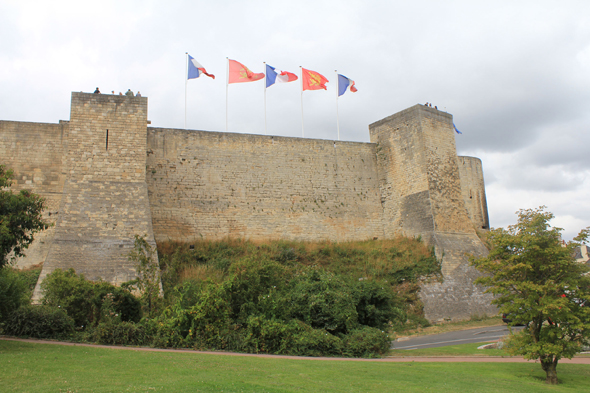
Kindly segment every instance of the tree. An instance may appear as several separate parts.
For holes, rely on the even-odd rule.
[[[49,225],[42,217],[42,212],[44,208],[44,199],[37,195],[26,190],[21,190],[18,194],[6,188],[11,187],[13,172],[0,165],[0,269],[8,264],[11,260],[24,255],[24,251],[32,242],[34,233],[47,229]]]
[[[590,299],[590,278],[587,267],[574,259],[574,248],[587,239],[590,227],[585,229],[571,242],[564,244],[561,240],[561,228],[550,227],[549,222],[554,216],[542,206],[536,209],[525,209],[518,211],[518,224],[491,230],[487,236],[491,249],[487,257],[472,260],[472,264],[486,275],[475,281],[488,287],[487,291],[496,295],[493,303],[499,306],[501,312],[508,314],[512,325],[526,325],[522,331],[511,336],[508,343],[508,350],[513,354],[519,354],[530,360],[538,359],[546,375],[546,383],[557,384],[556,366],[561,358],[570,358],[590,341],[590,307],[582,305],[583,299]]]

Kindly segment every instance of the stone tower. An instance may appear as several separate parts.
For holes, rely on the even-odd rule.
[[[39,282],[56,268],[66,269],[73,268],[90,280],[102,279],[115,284],[120,284],[136,277],[135,267],[127,260],[127,255],[133,248],[135,235],[145,235],[150,245],[155,246],[146,180],[147,102],[147,98],[81,93],[72,93],[71,115],[65,143],[65,181],[52,243],[45,261]],[[39,300],[41,293],[38,283],[32,298]]]
[[[435,248],[436,254],[442,261],[443,282],[422,286],[421,297],[425,306],[425,315],[430,321],[452,316],[459,319],[468,318],[472,315],[496,314],[497,310],[490,304],[491,296],[483,294],[483,289],[473,284],[473,280],[480,274],[469,265],[468,255],[485,255],[487,250],[476,234],[463,195],[459,162],[462,158],[457,158],[452,115],[421,105],[416,105],[370,125],[371,142],[378,144],[377,148],[385,237],[397,235],[420,237]],[[464,175],[475,179],[474,173]],[[483,221],[481,214],[477,220]]]

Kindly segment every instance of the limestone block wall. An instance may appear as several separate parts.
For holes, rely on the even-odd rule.
[[[434,247],[442,262],[443,282],[425,285],[421,292],[427,319],[466,318],[475,314],[494,314],[497,310],[489,305],[491,298],[472,282],[479,275],[468,263],[468,254],[482,255],[486,252],[473,227],[489,227],[481,161],[470,157],[457,157],[451,115],[422,105],[417,105],[370,125],[371,143],[362,143],[157,128],[147,128],[147,98],[79,93],[72,93],[71,120],[53,124],[0,121],[0,162],[15,170],[15,190],[27,188],[45,197],[48,202],[47,218],[56,223],[51,229],[38,235],[26,258],[19,260],[19,267],[45,261],[39,282],[55,268],[74,268],[90,279],[102,279],[117,284],[135,278],[135,267],[126,259],[136,235],[146,235],[149,243],[167,240],[221,239],[229,236],[259,240],[272,239],[345,241],[392,237],[398,235],[419,236]],[[39,283],[33,299],[41,295]]]
[[[43,214],[45,220],[55,225],[58,215],[60,202],[62,198],[65,179],[64,165],[65,159],[65,136],[68,126],[68,121],[62,121],[58,124],[38,123],[7,121],[0,121],[0,163],[13,170],[14,174],[12,186],[13,191],[17,192],[23,189],[27,189],[45,198],[46,209]],[[35,240],[25,252],[27,257],[17,259],[17,266],[23,268],[44,262],[54,235],[55,226],[53,226],[45,231],[34,235]]]
[[[386,237],[391,237],[396,235],[417,236],[432,232],[434,228],[429,190],[428,177],[426,171],[420,169],[426,166],[427,158],[425,148],[425,142],[420,133],[421,124],[420,118],[414,115],[414,111],[408,109],[370,125],[370,132],[371,142],[376,144],[376,154],[378,163],[379,183],[384,219],[384,229]]]
[[[483,255],[488,251],[477,236],[468,215],[462,192],[461,181],[454,138],[454,131],[451,115],[422,105],[417,105],[370,125],[371,142],[377,143],[378,167],[380,174],[386,238],[397,233],[412,236],[420,236],[435,247],[436,254],[442,261],[443,282],[424,285],[420,296],[424,303],[426,317],[431,320],[447,318],[468,318],[472,315],[495,314],[497,310],[490,305],[491,297],[483,293],[482,289],[472,283],[478,272],[469,265],[468,255]]]
[[[475,157],[459,156],[457,161],[461,180],[462,194],[469,217],[476,229],[489,229],[489,218],[487,208],[487,203],[485,189],[485,184],[483,174],[482,163],[480,159]]]
[[[72,268],[92,280],[102,278],[117,285],[136,277],[135,267],[126,257],[133,247],[135,235],[146,235],[148,242],[155,246],[145,177],[146,158],[147,98],[80,93],[73,93],[70,120],[67,135],[67,148],[65,152],[65,170],[66,174],[53,243],[47,256],[39,281],[56,268],[66,269]],[[33,296],[36,300],[42,295],[38,284]]]
[[[371,144],[268,136],[153,128],[148,128],[147,180],[155,235],[157,240],[220,239],[229,236],[253,239],[331,240],[335,241],[360,240],[383,237],[382,212],[379,193],[375,146]]]

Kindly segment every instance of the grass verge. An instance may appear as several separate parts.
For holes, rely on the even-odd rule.
[[[549,386],[544,383],[545,376],[538,364],[468,363],[395,363],[356,361],[335,361],[246,357],[184,353],[165,353],[26,343],[0,340],[0,361],[3,366],[0,381],[3,392],[127,392],[163,391],[168,392],[357,392],[381,392],[385,391],[408,392],[443,391],[480,392],[585,392],[590,378],[590,369],[585,365],[558,365],[558,374],[561,384],[557,386]]]
[[[450,322],[442,323],[423,328],[423,327],[396,332],[396,337],[404,337],[419,336],[435,334],[440,334],[455,331],[501,325],[505,325],[499,316],[486,318],[455,322]]]

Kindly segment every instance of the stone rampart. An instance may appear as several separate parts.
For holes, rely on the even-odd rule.
[[[237,237],[254,240],[283,239],[310,241],[324,240],[339,241],[389,238],[399,235],[420,237],[433,246],[442,262],[444,282],[425,285],[421,293],[427,318],[433,320],[496,313],[482,289],[472,284],[477,272],[468,265],[467,254],[483,255],[486,251],[473,228],[489,227],[481,161],[470,157],[457,157],[451,115],[422,105],[417,105],[370,125],[371,143],[348,142],[147,127],[147,98],[79,93],[73,93],[70,121],[51,124],[0,122],[0,151],[2,162],[16,171],[15,189],[28,188],[46,197],[54,227],[36,237],[40,240],[19,263],[20,267],[44,261],[40,281],[55,268],[74,268],[90,279],[100,278],[118,284],[136,277],[135,269],[127,259],[135,235],[146,235],[149,243],[168,240],[183,241]],[[40,297],[39,284],[33,296]]]
[[[196,239],[220,239],[230,236],[254,240],[279,239],[314,241],[319,239],[337,241],[383,238],[382,218],[374,144],[253,135],[154,128],[148,128],[147,180],[150,196],[150,203],[156,240],[170,240],[189,241]]]
[[[65,180],[54,237],[49,249],[33,298],[37,300],[41,295],[40,283],[45,276],[57,268],[65,269],[72,268],[92,280],[103,279],[118,285],[136,277],[135,267],[126,256],[133,249],[135,235],[147,236],[147,241],[155,247],[146,181],[147,99],[138,97],[73,93],[70,120],[66,135],[65,162]]]
[[[423,285],[420,295],[424,304],[425,316],[432,321],[451,317],[465,319],[472,315],[495,314],[496,310],[490,303],[492,297],[482,293],[481,289],[473,284],[473,278],[479,274],[469,265],[468,254],[479,256],[487,254],[487,250],[476,234],[473,223],[469,217],[463,193],[454,136],[454,129],[451,115],[422,105],[417,105],[370,125],[371,142],[377,143],[384,215],[387,237],[397,234],[422,237],[427,243],[435,247],[436,254],[442,261],[443,282]]]
[[[485,189],[485,185],[481,160],[475,157],[460,156],[458,159],[458,164],[461,181],[462,193],[468,215],[473,224],[476,229],[489,229],[489,221]]]
[[[62,198],[65,179],[64,165],[65,161],[65,136],[68,126],[68,121],[62,121],[58,124],[0,121],[0,163],[13,170],[14,175],[11,188],[15,191],[26,189],[36,193],[46,199],[46,209],[43,214],[44,218],[49,222],[54,225],[58,217],[59,207]],[[45,231],[35,235],[35,240],[26,251],[27,257],[19,259],[19,266],[26,267],[43,263],[47,256],[56,228],[53,226]]]

